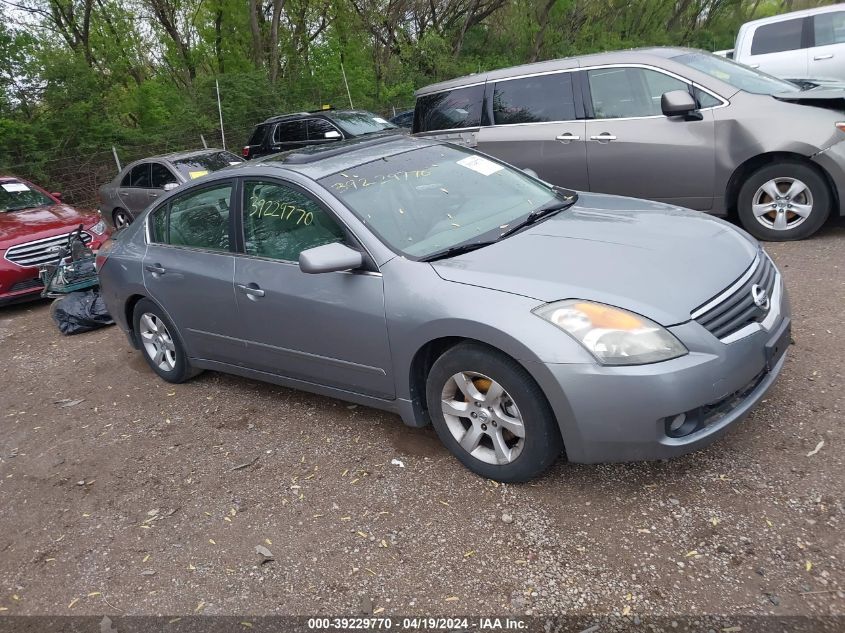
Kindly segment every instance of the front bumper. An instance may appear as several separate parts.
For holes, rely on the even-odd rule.
[[[679,456],[710,444],[747,416],[773,385],[785,362],[785,354],[781,354],[772,363],[766,348],[775,340],[788,342],[791,319],[788,297],[784,288],[780,297],[779,312],[768,330],[763,328],[731,343],[722,343],[694,320],[669,329],[690,348],[690,353],[674,360],[632,367],[611,367],[594,364],[536,364],[529,368],[546,394],[557,416],[569,461],[583,463],[653,460]],[[681,437],[670,437],[666,421],[687,412],[696,412],[702,421],[694,430]]]

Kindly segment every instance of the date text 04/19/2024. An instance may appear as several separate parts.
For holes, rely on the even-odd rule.
[[[454,618],[434,617],[405,617],[401,618],[379,617],[308,618],[307,623],[308,628],[315,631],[388,630],[405,631],[421,630],[436,631],[477,631],[481,633],[489,631],[517,631],[527,629],[527,623],[521,619],[504,617],[486,617],[472,618],[458,617]]]

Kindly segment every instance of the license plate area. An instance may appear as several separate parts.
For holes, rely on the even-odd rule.
[[[779,328],[774,337],[767,342],[765,347],[766,361],[766,371],[771,371],[784,354],[791,343],[791,320],[786,318]]]

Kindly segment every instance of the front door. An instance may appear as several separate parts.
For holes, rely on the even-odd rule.
[[[236,337],[237,312],[233,282],[235,259],[231,251],[230,206],[232,201],[234,181],[223,181],[188,190],[153,212],[150,217],[151,240],[143,261],[144,283],[152,299],[166,311],[182,337],[190,357],[234,363],[243,362],[246,345]]]
[[[501,80],[486,88],[492,95],[493,125],[481,127],[477,133],[478,149],[523,169],[531,169],[543,179],[553,184],[577,190],[586,190],[588,186],[585,138],[585,121],[577,120],[576,101],[574,94],[572,72],[564,72],[531,77]]]
[[[298,267],[299,254],[306,249],[334,242],[352,243],[333,215],[305,191],[285,181],[248,179],[244,181],[242,205],[244,252],[235,259],[235,283],[242,338],[247,342],[251,366],[260,370],[304,381],[377,397],[392,398],[395,392],[391,366],[384,306],[383,278],[375,271],[336,272],[321,274],[305,274]]]
[[[665,117],[661,110],[661,97],[666,91],[689,90],[689,85],[681,80],[652,69],[636,67],[609,67],[586,71],[593,114],[586,124],[586,149],[590,191],[650,199],[700,210],[710,210],[713,204],[715,176],[715,125],[711,109],[701,110],[703,120],[688,120],[683,117]]]

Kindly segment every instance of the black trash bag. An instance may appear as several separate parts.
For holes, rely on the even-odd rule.
[[[55,300],[51,308],[51,315],[63,335],[70,335],[86,332],[115,323],[108,313],[104,302],[98,290],[75,291],[59,299]]]

